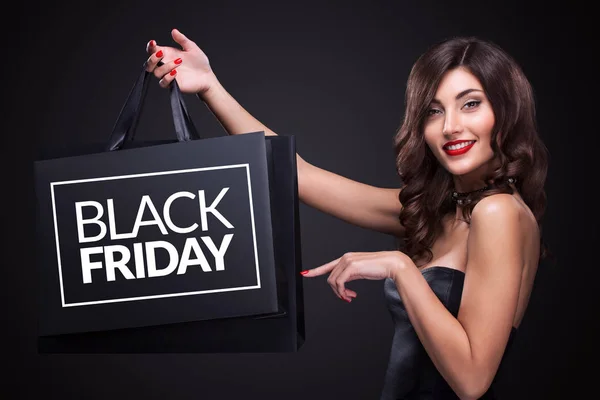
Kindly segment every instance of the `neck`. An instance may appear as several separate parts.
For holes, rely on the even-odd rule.
[[[488,185],[482,178],[470,178],[462,176],[453,176],[454,186],[454,190],[459,193],[466,193],[478,190]]]
[[[476,189],[461,192],[455,188],[451,191],[451,196],[453,200],[457,206],[457,217],[460,213],[460,209],[465,206],[469,204],[473,201],[473,198],[477,198],[477,195],[490,189],[492,185],[490,184],[481,183],[481,186]],[[506,183],[510,186],[513,191],[516,190],[515,186],[516,178],[512,177],[507,177]]]
[[[499,158],[495,157],[487,163],[483,164],[466,174],[460,175],[453,175],[454,190],[462,193],[469,192],[480,189],[489,184],[485,181],[485,177],[488,176],[496,169],[500,166]]]

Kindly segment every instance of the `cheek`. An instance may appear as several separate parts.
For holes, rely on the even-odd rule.
[[[487,113],[483,113],[477,116],[473,121],[473,126],[476,130],[478,135],[482,141],[489,142],[491,138],[493,128],[494,128],[495,119],[494,118],[493,113],[489,112]]]
[[[423,136],[424,134],[424,139],[428,147],[435,153],[437,146],[435,139],[435,127],[434,129],[431,125],[424,127]]]

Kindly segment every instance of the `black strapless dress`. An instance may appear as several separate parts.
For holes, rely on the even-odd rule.
[[[437,370],[425,350],[413,328],[393,280],[387,278],[384,284],[385,297],[394,323],[395,329],[390,356],[383,389],[380,400],[420,400],[459,399]],[[435,266],[423,269],[422,274],[436,295],[453,316],[457,316],[461,300],[465,274],[461,271],[443,266]],[[495,379],[490,388],[481,399],[489,400],[495,399],[494,390]],[[504,360],[513,340],[516,330],[514,326],[511,331],[507,347],[502,360]]]

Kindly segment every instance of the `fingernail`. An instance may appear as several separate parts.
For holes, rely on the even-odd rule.
[[[177,58],[174,62],[176,63],[174,64],[180,64],[182,63],[182,59],[181,58]]]
[[[156,55],[158,58],[162,58],[163,57],[163,53],[162,50],[159,50],[156,54]]]
[[[177,71],[175,69],[171,71],[170,74],[172,76],[176,75]]]
[[[155,46],[156,44],[157,43],[153,40],[150,40],[149,45],[151,46]]]
[[[306,270],[299,272],[303,275],[305,275],[310,271],[307,270]]]
[[[352,301],[348,299],[347,299],[343,299],[349,303]]]

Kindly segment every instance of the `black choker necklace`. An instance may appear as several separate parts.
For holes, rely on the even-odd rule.
[[[452,192],[452,200],[456,202],[459,205],[463,205],[471,203],[472,199],[469,197],[473,194],[483,192],[490,189],[490,185],[487,185],[482,188],[467,192],[458,192],[454,190]],[[513,184],[516,182],[516,178],[511,177],[507,179],[508,184]]]

